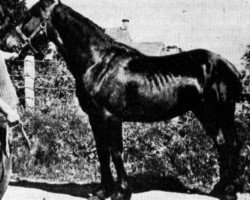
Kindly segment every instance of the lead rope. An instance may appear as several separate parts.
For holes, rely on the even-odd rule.
[[[21,122],[20,120],[19,125],[21,128],[21,132],[25,142],[26,146],[28,148],[29,152],[31,147],[30,146],[30,142],[26,132],[24,129],[24,126],[22,120]]]
[[[24,126],[22,121],[19,121],[18,124],[16,124],[10,127],[12,128],[18,126],[20,126],[21,130],[22,138],[23,136],[25,144],[29,151],[30,151],[31,147],[30,146],[30,142],[26,132],[24,129]],[[9,141],[9,132],[8,130],[9,126],[7,129],[6,141],[6,145],[8,145],[7,141],[8,143]],[[7,156],[8,158],[8,152],[6,152]],[[6,151],[9,151],[9,149],[6,149]]]

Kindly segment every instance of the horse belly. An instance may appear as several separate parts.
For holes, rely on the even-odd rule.
[[[127,103],[125,109],[123,110],[122,117],[124,120],[128,121],[132,119],[132,121],[148,121],[146,122],[155,121],[160,121],[170,119],[183,113],[187,111],[185,108],[181,108],[178,104],[177,96],[174,93],[168,96],[162,95],[153,95],[149,97],[142,95],[143,96],[138,95],[127,99]]]
[[[113,92],[110,96],[108,104],[108,108],[115,114],[120,117],[125,121],[142,121],[146,122],[167,120],[180,115],[190,110],[192,106],[200,95],[200,91],[198,89],[195,85],[187,85],[181,89],[177,87],[168,87],[161,91],[153,91],[147,87],[130,87],[125,89],[124,87],[120,88],[118,83],[115,90],[113,88]]]

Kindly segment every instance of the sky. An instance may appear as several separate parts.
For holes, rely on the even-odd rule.
[[[246,50],[249,43],[250,45],[250,0],[60,0],[65,4],[69,6],[102,27],[116,27],[121,26],[121,20],[125,18],[129,19],[129,31],[134,42],[142,42],[161,41],[168,45],[175,45],[185,50],[189,50],[197,48],[204,48],[215,52],[226,58],[239,67],[242,61],[241,58]],[[39,0],[26,0],[28,8]]]

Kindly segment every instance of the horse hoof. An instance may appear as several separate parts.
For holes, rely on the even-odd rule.
[[[225,200],[237,200],[237,197],[235,187],[234,185],[230,185],[226,187],[225,192]]]
[[[97,187],[94,191],[93,190],[92,196],[89,197],[88,200],[104,200],[109,197],[114,193],[114,184],[109,184],[111,185],[106,185],[106,187],[101,186],[103,185]]]
[[[111,196],[111,200],[130,200],[131,199],[131,195],[128,195],[130,196],[121,193],[117,193]]]
[[[237,196],[235,195],[231,196],[227,196],[221,200],[237,200]]]
[[[105,198],[102,198],[98,196],[92,195],[94,196],[89,197],[88,200],[105,200]]]
[[[105,190],[101,189],[97,189],[93,192],[92,196],[89,197],[88,200],[105,200]]]
[[[111,197],[111,200],[130,200],[132,195],[131,191],[129,190],[122,190],[124,191],[119,191],[114,193]]]
[[[230,185],[225,188],[227,189],[222,190],[224,189],[219,190],[221,189],[215,188],[217,189],[212,192],[212,196],[214,196],[220,199],[221,200],[237,200],[237,197],[235,187],[232,185]]]
[[[235,195],[228,195],[221,197],[220,200],[237,200],[237,196]]]

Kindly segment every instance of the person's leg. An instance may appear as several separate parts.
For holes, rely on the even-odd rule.
[[[10,145],[5,143],[10,141],[6,141],[6,139],[7,129],[5,128],[0,127],[0,198],[1,200],[4,195],[8,186],[10,178],[12,171],[12,160],[10,154],[10,149],[5,147],[8,146]],[[6,152],[7,151],[9,152]]]

